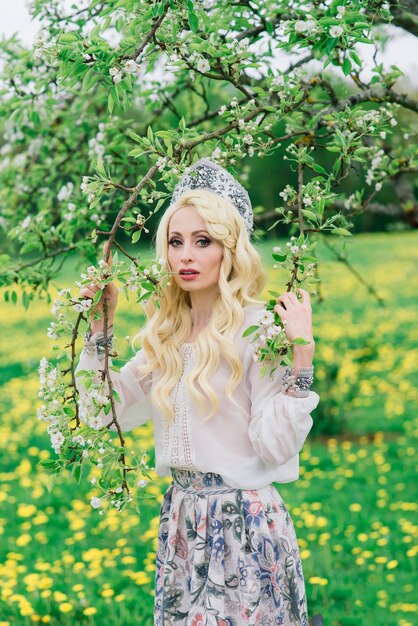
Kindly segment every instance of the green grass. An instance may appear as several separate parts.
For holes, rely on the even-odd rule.
[[[332,255],[324,245],[318,245],[322,283],[318,290],[322,301],[312,300],[316,343],[314,387],[322,399],[313,415],[315,426],[301,454],[301,476],[297,482],[277,486],[292,515],[298,535],[308,595],[309,614],[323,613],[326,626],[374,625],[383,626],[412,626],[416,609],[413,584],[417,577],[414,541],[416,537],[415,467],[414,452],[417,430],[416,348],[417,342],[418,247],[416,233],[360,235],[349,244],[350,259],[360,273],[386,302],[384,307]],[[37,392],[37,369],[41,355],[51,356],[51,343],[45,335],[51,316],[46,302],[34,302],[26,312],[21,306],[2,302],[0,309],[3,337],[0,349],[0,479],[3,487],[0,493],[0,626],[49,623],[53,626],[115,624],[152,626],[154,566],[159,503],[170,479],[155,478],[147,493],[156,498],[143,501],[141,519],[132,511],[100,515],[89,506],[89,498],[97,493],[85,478],[79,486],[68,474],[60,478],[52,494],[46,489],[47,476],[36,466],[40,458],[54,457],[44,426],[36,420]],[[134,336],[141,322],[140,312],[132,301],[121,303],[116,326],[124,358],[130,354],[126,335]],[[127,435],[128,446],[138,445],[152,453],[152,424],[148,424]],[[284,278],[279,270],[269,270],[269,288],[284,291]],[[56,286],[67,287],[78,275],[69,264]],[[280,241],[259,246],[268,266],[271,247]]]

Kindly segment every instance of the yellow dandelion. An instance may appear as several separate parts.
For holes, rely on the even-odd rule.
[[[25,546],[32,541],[32,536],[26,533],[19,536],[16,540],[16,545],[20,547],[24,547]]]
[[[89,616],[93,615],[97,613],[97,609],[94,607],[89,607],[85,609],[84,608],[83,613],[84,615]]]

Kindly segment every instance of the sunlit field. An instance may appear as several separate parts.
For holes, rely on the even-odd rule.
[[[297,530],[307,588],[309,615],[323,614],[325,626],[414,626],[417,608],[415,589],[417,580],[415,446],[417,437],[418,237],[413,233],[358,235],[348,246],[350,261],[360,276],[373,286],[384,304],[320,243],[317,249],[321,282],[317,288],[321,301],[312,298],[316,343],[314,388],[322,399],[313,415],[315,425],[301,454],[300,480],[277,486],[291,514]],[[141,518],[132,510],[101,515],[88,504],[91,497],[98,494],[86,477],[79,485],[68,473],[59,478],[51,494],[46,487],[47,475],[37,467],[39,460],[55,456],[43,423],[36,419],[39,359],[52,356],[52,342],[45,334],[52,318],[49,304],[35,300],[25,312],[19,295],[18,305],[0,299],[0,315],[3,339],[0,349],[0,472],[2,487],[0,491],[0,626],[47,624],[53,626],[96,625],[151,626],[153,622],[153,584],[159,505],[171,479],[158,477],[144,489],[151,498],[143,501]],[[133,297],[127,303],[122,295],[115,326],[121,359],[133,355],[128,339],[137,333],[142,319]],[[153,430],[150,422],[125,436],[129,447],[138,446],[149,451],[149,464],[153,464]],[[284,242],[271,241],[260,248],[269,270],[268,288],[284,292],[285,276],[268,260],[271,248]],[[69,266],[56,288],[69,287],[78,274]]]

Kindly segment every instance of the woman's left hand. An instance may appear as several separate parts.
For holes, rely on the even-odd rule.
[[[312,324],[312,310],[310,300],[310,293],[303,289],[299,288],[297,290],[302,296],[302,301],[298,300],[294,292],[287,292],[280,295],[276,300],[278,304],[275,305],[273,310],[278,314],[284,324],[285,331],[288,339],[292,341],[297,337],[301,337],[314,344]],[[304,346],[296,346],[299,348]]]

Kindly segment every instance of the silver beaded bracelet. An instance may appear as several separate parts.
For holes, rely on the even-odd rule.
[[[286,367],[283,376],[283,391],[288,395],[295,397],[309,397],[310,388],[314,379],[314,366],[313,366],[299,368],[297,376],[295,376],[291,367]]]
[[[105,355],[105,345],[104,334],[101,330],[97,332],[92,335],[90,330],[85,333],[85,337],[83,350],[87,355],[92,356],[96,355],[100,360],[104,359]],[[107,340],[108,351],[112,350],[113,342],[113,326],[108,329]]]

